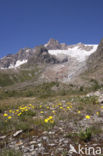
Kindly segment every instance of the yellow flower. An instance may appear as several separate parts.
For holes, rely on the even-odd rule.
[[[61,106],[62,104],[61,103],[57,104]]]
[[[63,109],[63,107],[60,107],[60,109]]]
[[[82,111],[78,111],[78,114],[82,113],[80,112]]]
[[[9,110],[10,114],[12,111],[13,110]]]
[[[49,120],[53,118],[52,116],[49,116],[48,120],[49,118]]]
[[[11,119],[13,117],[9,116],[8,115],[8,119]]]
[[[68,105],[67,109],[71,109],[70,108]]]
[[[17,115],[20,116],[22,113],[21,112]]]
[[[99,115],[99,112],[96,112],[97,115]]]
[[[52,113],[56,113],[55,112],[53,109]]]
[[[51,118],[50,123],[52,123],[53,125],[54,121],[53,118],[52,120]]]
[[[5,117],[9,115],[5,113],[4,115]]]
[[[100,107],[103,109],[103,106]]]
[[[47,123],[48,123],[48,119],[45,119],[44,122]]]
[[[86,119],[90,119],[90,116],[88,115],[85,116]]]
[[[43,114],[45,112],[42,111],[39,113]]]
[[[49,106],[48,106],[45,108],[49,109]]]

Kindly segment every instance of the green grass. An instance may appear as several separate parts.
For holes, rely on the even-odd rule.
[[[3,156],[23,156],[23,154],[19,151],[18,151],[11,149],[3,149],[0,155]]]
[[[68,85],[57,82],[46,82],[44,83],[35,85],[35,86],[26,87],[21,89],[22,90],[12,89],[13,90],[9,89],[3,89],[3,87],[0,91],[0,99],[6,98],[9,97],[31,97],[35,96],[33,97],[38,97],[44,99],[42,98],[46,98],[56,96],[54,97],[59,96],[74,95],[78,96],[76,95],[82,95],[86,93],[85,89],[84,91],[79,88],[78,88],[75,86]],[[55,90],[53,90],[53,86],[54,87],[58,88]]]
[[[8,86],[22,82],[24,82],[29,81],[33,79],[37,79],[40,73],[40,71],[39,67],[35,66],[34,68],[28,69],[24,69],[26,68],[22,69],[22,68],[17,70],[17,71],[12,70],[0,71],[0,86],[3,87]]]
[[[86,141],[84,142],[90,141],[92,136],[92,132],[90,128],[86,128],[86,130],[84,131],[80,131],[80,133],[78,135],[80,139],[81,140]]]
[[[20,116],[20,120],[25,121],[29,120],[28,119],[33,117],[36,116],[36,112],[32,110],[27,110],[29,111],[23,112]]]

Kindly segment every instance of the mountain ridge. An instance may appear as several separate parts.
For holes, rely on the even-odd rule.
[[[72,45],[68,45],[64,43],[58,43],[60,42],[54,39],[50,39],[47,43],[41,46],[37,46],[33,48],[25,48],[21,49],[15,54],[10,54],[0,59],[0,69],[10,69],[18,67],[23,64],[28,62],[29,61],[30,63],[29,58],[31,61],[31,58],[35,58],[36,52],[37,53],[39,53],[38,58],[36,57],[37,58],[33,61],[35,62],[39,62],[52,63],[59,63],[66,62],[68,60],[66,56],[62,59],[62,58],[64,55],[63,53],[62,57],[58,57],[58,58],[54,56],[56,54],[52,54],[52,53],[48,51],[53,50],[61,50],[63,51],[77,47],[81,50],[90,51],[93,47],[95,45],[88,45],[80,43],[79,43]],[[42,59],[40,60],[39,56],[42,56]],[[42,48],[41,50],[40,52],[40,48]],[[43,49],[43,54],[42,52]]]

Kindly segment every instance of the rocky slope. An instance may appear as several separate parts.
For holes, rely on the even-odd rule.
[[[25,49],[21,49],[18,53],[14,54],[10,54],[0,59],[0,68],[3,69],[7,69],[10,68],[8,69],[12,68],[17,67],[27,62],[27,58],[28,60],[32,55],[32,49],[27,48],[29,49],[27,49],[26,47]]]
[[[100,66],[103,65],[102,62],[103,64],[103,39],[102,39],[95,53],[94,53],[89,57],[87,61],[88,65],[88,68],[91,69],[95,69]]]
[[[43,62],[50,63],[56,63],[54,62],[58,63],[60,61],[55,60],[57,59],[53,57],[49,55],[49,54],[46,48],[40,47],[35,47],[37,48],[29,49],[22,49],[17,53],[13,55],[8,55],[1,59],[0,60],[0,68],[3,69],[10,69],[18,67],[23,64],[29,62],[27,61],[31,62],[31,59],[35,65],[36,62],[43,63]]]
[[[96,52],[89,56],[89,58],[87,60],[87,65],[86,76],[91,79],[96,79],[98,81],[102,82],[103,78],[103,39],[102,39],[96,51]]]

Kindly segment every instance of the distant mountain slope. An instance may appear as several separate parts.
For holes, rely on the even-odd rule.
[[[92,66],[90,62],[91,59],[92,61],[92,57],[97,57],[95,53],[96,49],[98,50],[96,51],[100,51],[100,55],[102,55],[101,52],[101,46],[96,45],[86,44],[80,43],[72,45],[67,45],[64,43],[59,43],[57,40],[51,39],[46,44],[42,45],[32,48],[24,48],[15,54],[10,54],[0,59],[0,86],[13,85],[11,84],[19,83],[19,85],[23,86],[31,84],[36,83],[51,81],[58,81],[66,83],[73,83],[77,81],[75,81],[79,76],[80,74],[84,72],[87,68],[87,67],[92,68],[89,66]],[[102,59],[102,56],[99,57]],[[86,61],[88,62],[86,65]],[[25,85],[23,84],[21,83],[25,83]],[[97,64],[97,63],[98,62],[94,63]]]
[[[27,62],[28,59],[32,56],[33,52],[33,50],[29,48],[24,48],[26,49],[20,49],[20,51],[18,53],[14,54],[10,54],[0,59],[0,68],[3,69],[9,69],[17,67]]]
[[[49,53],[48,52],[48,48],[42,45],[31,49],[32,48],[28,48],[20,49],[20,51],[15,54],[10,54],[0,59],[0,69],[11,69],[21,66],[21,65],[27,63],[28,61],[30,65],[30,63],[36,64],[34,63],[48,63],[52,64],[57,63],[61,63],[65,61],[67,61],[67,60],[63,58],[63,60],[61,57],[60,61],[58,57],[58,59],[54,56]],[[54,45],[54,50],[57,43],[55,40],[54,39],[54,43],[55,41],[56,43],[52,45],[53,47]],[[51,47],[51,40],[50,41],[49,47],[50,45]],[[53,42],[53,38],[52,41]]]
[[[68,60],[67,56],[73,57],[80,60],[81,58],[81,60],[86,59],[84,58],[90,55],[90,54],[96,50],[97,45],[86,45],[81,43],[73,45],[68,45],[60,43],[57,40],[51,39],[46,44],[42,46],[38,46],[34,48],[26,48],[20,49],[20,51],[15,54],[10,54],[0,59],[0,69],[10,69],[18,67],[23,64],[28,62],[30,63],[32,59],[33,64],[34,63],[53,63],[59,63],[66,62]]]

